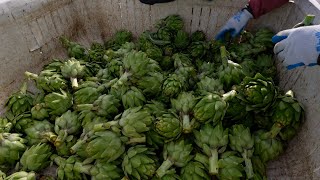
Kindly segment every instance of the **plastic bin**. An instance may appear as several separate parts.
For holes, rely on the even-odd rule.
[[[215,0],[211,1],[201,0],[180,0],[170,3],[151,6],[142,4],[137,0],[0,0],[0,103],[0,107],[4,105],[7,95],[18,89],[24,78],[23,73],[27,70],[33,72],[38,72],[44,64],[54,57],[65,57],[65,52],[59,42],[58,37],[64,35],[85,45],[94,41],[101,42],[120,29],[128,29],[136,35],[151,27],[159,19],[171,14],[178,14],[182,16],[186,23],[185,29],[189,32],[197,30],[202,30],[207,33],[208,37],[212,38],[219,28],[225,23],[228,18],[246,4],[246,0]],[[278,62],[280,85],[284,90],[292,89],[305,107],[306,113],[306,120],[299,134],[290,142],[285,154],[276,161],[269,164],[268,171],[268,179],[316,179],[320,179],[320,71],[320,67],[303,67],[290,71],[285,70]],[[250,28],[267,27],[277,31],[291,27],[302,20],[306,14],[316,14],[316,24],[320,19],[320,6],[316,0],[296,0],[295,4],[290,3],[252,22],[249,26]]]

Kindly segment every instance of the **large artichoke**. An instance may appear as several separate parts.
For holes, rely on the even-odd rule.
[[[182,91],[186,90],[187,84],[187,83],[184,77],[180,76],[176,74],[170,74],[165,80],[163,83],[162,90],[163,95],[170,97],[174,97],[176,96]]]
[[[137,88],[133,86],[122,96],[122,102],[125,109],[131,108],[139,106],[143,106],[146,101],[146,99],[141,91]]]
[[[49,94],[44,97],[45,104],[48,109],[50,114],[53,115],[61,115],[69,109],[72,105],[72,97],[69,93],[62,90],[61,91],[60,89],[61,93],[54,92]]]
[[[219,179],[230,180],[240,179],[243,177],[243,173],[244,169],[241,163],[243,162],[243,158],[237,156],[237,153],[232,151],[227,151],[229,152],[225,152],[220,156],[219,163],[219,173],[218,175]]]
[[[157,133],[165,138],[165,139],[170,140],[177,138],[178,138],[182,131],[182,126],[180,121],[177,117],[177,116],[171,113],[166,113],[159,117],[157,117],[157,121],[155,123],[155,129]]]
[[[31,108],[32,119],[33,118],[38,120],[42,120],[46,118],[49,118],[49,113],[47,108],[46,107],[45,103],[40,103],[38,104],[37,104]]]
[[[59,91],[59,89],[66,89],[67,87],[67,82],[62,75],[57,72],[56,70],[50,69],[49,70],[45,70],[41,71],[39,75],[29,72],[25,72],[25,74],[29,79],[33,79],[35,81],[38,88],[46,92],[52,92]]]
[[[21,157],[20,162],[22,166],[22,170],[34,171],[38,171],[45,168],[49,165],[50,161],[50,157],[52,153],[51,151],[52,151],[51,147],[47,144],[43,144],[39,143],[40,144],[34,145],[32,146],[25,151]]]
[[[34,124],[26,129],[25,130],[26,136],[27,134],[26,139],[28,140],[28,144],[32,145],[40,143],[44,143],[49,142],[54,143],[57,138],[57,135],[53,133],[53,125],[49,122],[45,120],[43,121],[34,121]]]

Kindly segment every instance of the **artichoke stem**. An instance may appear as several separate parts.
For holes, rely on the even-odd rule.
[[[194,160],[199,162],[202,163],[207,169],[209,166],[209,162],[208,157],[202,154],[198,153],[197,153],[194,158]]]
[[[71,147],[70,150],[71,154],[75,154],[80,147],[87,141],[85,140],[78,140],[76,144]]]
[[[218,168],[219,170],[218,163],[218,150],[216,149],[212,149],[211,152],[211,157],[209,159],[209,173],[212,175],[217,175],[218,173]]]
[[[93,166],[94,165],[83,165],[82,163],[78,162],[76,162],[74,166],[74,171],[81,173],[85,173],[86,174],[91,175],[90,171]]]
[[[159,178],[162,178],[166,173],[169,168],[174,164],[171,160],[168,159],[164,161],[161,166],[157,169],[156,173]]]
[[[237,94],[238,93],[234,90],[233,90],[229,91],[229,92],[224,94],[222,98],[223,98],[223,100],[227,102],[228,101],[234,98]]]
[[[70,77],[72,78],[70,78],[72,85],[72,87],[75,88],[73,89],[78,88],[78,83],[77,78]]]
[[[125,73],[121,75],[121,77],[116,81],[118,82],[114,83],[113,87],[117,88],[127,82],[129,77],[131,76],[131,73],[125,72]]]
[[[113,125],[114,126],[118,125],[119,121],[110,121],[106,123],[102,123],[94,125],[93,130],[94,131],[102,131],[110,129]]]
[[[270,138],[273,138],[277,136],[280,132],[283,127],[280,123],[275,123],[272,127],[270,131],[269,130]]]
[[[253,177],[253,169],[251,160],[248,156],[248,150],[244,150],[244,153],[243,151],[242,155],[245,161],[245,170],[247,177],[247,179],[252,179]]]
[[[38,75],[27,71],[25,72],[25,76],[27,76],[27,78],[35,80],[38,78]]]
[[[62,146],[60,145],[64,142],[68,135],[67,130],[61,130],[59,133],[59,134],[54,143],[54,146],[57,147]]]
[[[57,135],[52,132],[46,132],[44,135],[44,136],[49,142],[54,143],[56,141],[57,137]]]
[[[193,128],[192,127],[190,121],[190,116],[188,115],[183,115],[183,132],[186,133],[191,133]]]
[[[65,159],[59,156],[54,154],[55,155],[53,155],[49,158],[52,160],[59,166],[63,164],[64,164],[65,160]]]

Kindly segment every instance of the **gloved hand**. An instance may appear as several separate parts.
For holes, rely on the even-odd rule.
[[[290,29],[282,31],[275,35],[271,40],[276,44],[274,48],[274,52],[283,63],[289,70],[297,67],[304,66],[311,66],[318,65],[318,60],[320,52],[320,25],[314,25],[312,26],[301,27],[294,29]]]
[[[171,2],[175,0],[140,0],[141,3],[152,5],[158,3],[162,3]]]
[[[226,33],[229,32],[230,32],[231,36],[234,37],[240,34],[241,32],[247,24],[249,20],[253,18],[253,15],[246,9],[244,9],[240,11],[227,21],[227,22],[219,32],[215,38],[217,40],[222,40],[223,42]]]

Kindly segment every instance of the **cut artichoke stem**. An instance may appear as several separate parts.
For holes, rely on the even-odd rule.
[[[132,144],[145,143],[146,141],[146,137],[144,136],[142,137],[132,138],[128,139],[130,140],[125,143],[127,144]]]
[[[90,171],[93,166],[93,165],[88,164],[86,165],[85,165],[80,162],[76,162],[74,165],[74,166],[73,170],[77,172],[84,173],[90,175],[91,175]]]
[[[78,88],[78,83],[77,78],[70,77],[71,83],[72,83],[72,87],[75,89]]]
[[[44,136],[49,142],[54,143],[56,141],[57,137],[57,135],[52,132],[46,132],[44,135]]]
[[[54,146],[57,147],[61,146],[65,140],[68,136],[67,130],[62,130],[64,131],[60,131],[54,143]]]
[[[227,102],[228,101],[235,97],[237,94],[238,93],[234,90],[232,90],[227,93],[223,94],[223,95],[222,99]]]
[[[27,71],[26,70],[25,75],[28,79],[31,79],[36,80],[38,77],[38,75]]]
[[[77,143],[73,145],[70,149],[71,154],[75,154],[80,147],[84,144],[85,144],[87,139],[86,136],[83,140],[79,140],[76,142]]]
[[[194,160],[199,162],[202,163],[207,169],[209,166],[209,162],[208,157],[202,154],[198,153],[197,153],[194,158]]]
[[[244,152],[242,154],[243,157],[245,162],[245,170],[247,177],[247,179],[252,179],[254,174],[253,171],[252,162],[250,158],[248,156],[248,150],[244,150]]]
[[[272,127],[270,131],[268,133],[270,138],[275,138],[280,132],[283,127],[284,126],[279,123],[275,123]]]
[[[170,169],[170,168],[174,163],[169,159],[168,159],[164,161],[158,169],[157,168],[156,175],[160,178],[161,178],[166,174],[168,169]]]
[[[53,154],[50,158],[53,162],[54,160],[54,164],[55,163],[59,166],[64,164],[65,160],[65,159],[55,154]]]
[[[212,175],[217,175],[218,173],[219,166],[218,165],[218,150],[215,148],[211,150],[211,157],[209,159],[209,173]]]
[[[78,111],[91,110],[93,108],[93,104],[80,104],[76,106],[76,110]]]
[[[183,123],[182,121],[183,125],[183,132],[187,134],[187,133],[191,133],[193,128],[192,127],[192,126],[190,122],[190,116],[188,115],[183,115]]]

